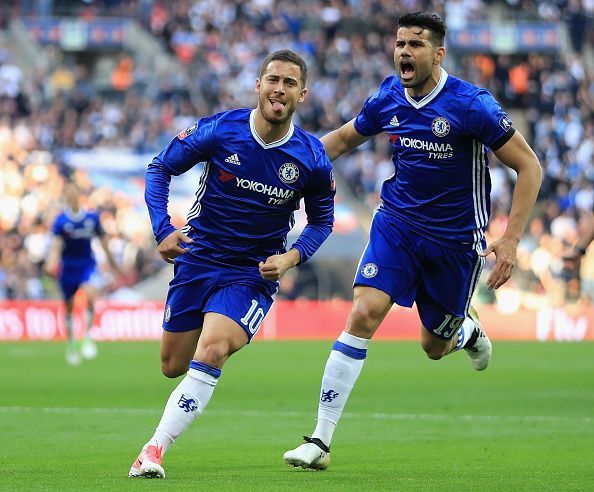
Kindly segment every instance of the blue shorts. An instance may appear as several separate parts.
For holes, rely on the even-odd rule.
[[[387,216],[380,211],[375,214],[371,228],[369,242],[361,258],[354,281],[354,285],[370,286],[385,292],[399,305],[409,307],[415,302],[423,325],[437,337],[447,340],[452,338],[465,318],[484,263],[484,258],[479,256],[477,250],[463,250],[450,247],[413,230],[401,221]]]
[[[232,319],[243,328],[250,340],[256,333],[273,302],[272,296],[276,291],[279,283],[265,280],[261,277],[257,266],[233,266],[194,256],[187,252],[175,260],[174,277],[170,283],[165,309],[163,325],[164,330],[172,332],[184,332],[202,328],[205,313],[212,312],[224,315]]]
[[[58,281],[61,290],[65,300],[71,299],[76,293],[82,284],[89,283],[93,283],[93,279],[98,279],[98,274],[96,270],[96,263],[92,260],[63,260],[61,266]]]

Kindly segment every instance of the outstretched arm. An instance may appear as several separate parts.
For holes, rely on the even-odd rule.
[[[521,134],[517,130],[510,140],[494,152],[497,157],[503,164],[517,172],[517,179],[514,189],[510,213],[507,226],[504,235],[490,244],[483,254],[484,257],[494,252],[496,256],[496,263],[487,280],[487,284],[490,289],[497,288],[504,284],[510,277],[516,262],[517,246],[523,234],[528,218],[536,200],[541,183],[542,173],[538,159]]]
[[[369,139],[369,136],[364,136],[357,132],[354,125],[355,118],[337,129],[324,136],[320,139],[324,146],[329,159],[333,161],[341,155],[354,149]]]

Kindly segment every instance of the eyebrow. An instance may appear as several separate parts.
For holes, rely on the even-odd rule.
[[[288,81],[292,81],[296,83],[298,82],[298,79],[294,78],[290,76],[284,76],[281,78],[283,78]],[[270,77],[280,79],[281,77],[280,75],[272,74],[268,74],[264,76],[266,77]]]

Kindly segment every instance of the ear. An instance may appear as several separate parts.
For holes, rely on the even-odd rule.
[[[305,88],[301,90],[300,96],[298,100],[299,103],[303,102],[308,91],[308,90],[309,89]]]
[[[255,93],[259,94],[260,92],[260,88],[261,82],[259,78],[256,79]]]
[[[437,65],[442,63],[446,52],[445,47],[441,46],[435,51],[434,58],[434,64]]]

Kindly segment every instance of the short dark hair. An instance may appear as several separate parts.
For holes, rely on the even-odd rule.
[[[398,21],[398,27],[420,27],[430,31],[430,41],[432,45],[438,47],[443,46],[446,32],[446,26],[444,20],[436,14],[428,12],[415,12],[402,15]]]
[[[263,61],[260,69],[259,78],[262,78],[266,69],[271,62],[276,60],[293,63],[300,68],[301,75],[300,80],[302,87],[305,87],[307,78],[307,66],[303,58],[293,51],[287,49],[283,49],[274,52],[268,55]]]

